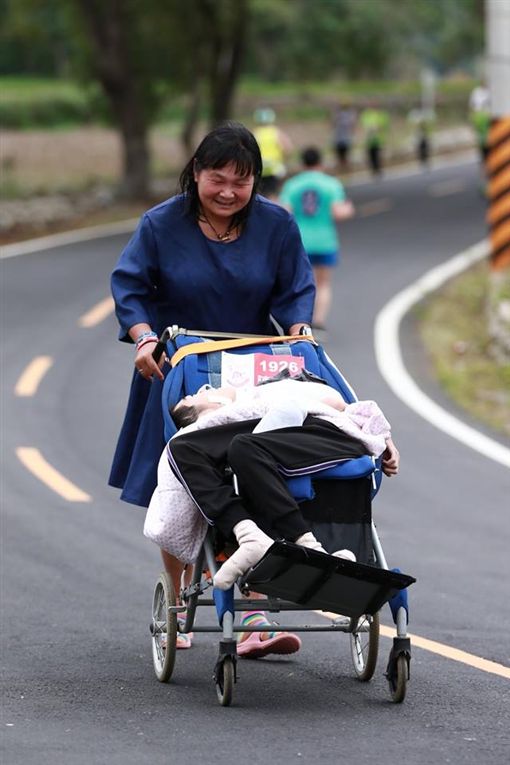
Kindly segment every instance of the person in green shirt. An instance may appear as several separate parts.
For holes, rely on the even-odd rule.
[[[302,160],[305,170],[287,181],[284,185],[280,197],[280,203],[293,213],[299,228],[304,246],[312,265],[316,287],[316,296],[314,308],[313,326],[318,329],[324,329],[331,302],[332,292],[331,284],[332,269],[339,262],[340,244],[337,223],[351,217],[354,213],[354,206],[346,197],[344,187],[340,181],[324,172],[320,150],[314,147],[309,147],[302,152]]]

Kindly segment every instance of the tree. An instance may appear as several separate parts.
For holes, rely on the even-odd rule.
[[[206,103],[211,127],[230,117],[235,87],[239,78],[245,50],[249,11],[248,0],[189,0],[182,8],[183,23],[188,31],[188,41],[191,51],[200,52],[200,55],[187,56],[188,65],[186,69],[189,100],[189,106],[182,133],[183,142],[187,153],[192,151],[193,137],[203,103]]]
[[[114,121],[121,133],[123,145],[123,175],[122,194],[128,198],[142,198],[147,196],[150,177],[148,139],[149,128],[158,110],[162,96],[160,79],[155,76],[165,74],[166,57],[161,50],[161,30],[156,28],[157,8],[156,3],[146,2],[143,7],[135,0],[75,0],[77,8],[83,19],[88,40],[86,61],[88,66],[100,83],[108,100]],[[160,19],[161,27],[165,26],[169,19]],[[157,57],[158,70],[153,64]]]
[[[209,87],[211,123],[215,124],[230,116],[234,88],[239,76],[247,21],[247,0],[167,0],[166,4],[148,0],[142,4],[135,0],[74,0],[85,22],[92,52],[89,62],[109,101],[115,121],[123,137],[124,155],[124,175],[123,192],[129,198],[144,197],[148,193],[149,168],[148,131],[158,112],[163,96],[168,94],[170,84],[193,93],[184,139],[190,144],[200,104],[200,89],[205,78]]]

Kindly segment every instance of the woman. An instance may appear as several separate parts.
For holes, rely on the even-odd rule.
[[[315,292],[312,273],[296,224],[287,211],[256,194],[262,168],[260,151],[254,136],[240,123],[227,123],[212,130],[204,139],[182,172],[180,179],[181,193],[145,213],[135,233],[124,250],[112,275],[112,290],[120,327],[120,340],[135,343],[135,369],[125,418],[115,454],[109,483],[122,490],[121,499],[147,507],[157,482],[157,466],[164,442],[161,408],[161,390],[164,374],[152,358],[155,342],[166,326],[173,325],[204,330],[262,334],[274,333],[273,317],[286,333],[296,334],[311,322]],[[178,585],[181,570],[176,560],[164,555],[165,565]]]

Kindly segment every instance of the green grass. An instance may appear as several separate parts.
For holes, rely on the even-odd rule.
[[[56,96],[78,99],[83,97],[84,88],[75,82],[49,78],[41,78],[18,76],[0,76],[0,102],[6,100],[20,102],[25,102],[36,99],[52,98]]]
[[[328,118],[332,103],[344,99],[349,99],[361,106],[367,99],[380,98],[388,101],[392,108],[405,112],[420,101],[420,84],[416,81],[365,80],[355,81],[344,80],[272,83],[247,77],[240,80],[236,93],[239,118],[246,120],[250,118],[256,106],[267,103],[276,107],[281,121]],[[73,81],[21,76],[0,76],[0,123],[4,128],[21,129],[75,125],[93,122],[105,123],[108,111],[98,83],[82,84]],[[452,109],[457,115],[464,111],[473,82],[469,80],[451,80],[437,83],[438,109],[447,118]],[[162,104],[159,122],[182,121],[184,117],[186,98],[182,95],[173,94]]]
[[[420,334],[437,379],[449,396],[472,416],[500,433],[510,436],[510,364],[497,364],[491,352],[491,341],[487,328],[486,304],[489,287],[489,271],[487,263],[481,263],[446,285],[443,289],[428,299],[419,309]]]

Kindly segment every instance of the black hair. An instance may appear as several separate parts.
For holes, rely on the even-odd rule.
[[[192,404],[187,404],[183,402],[180,402],[169,411],[177,429],[181,429],[195,422],[198,418],[199,413],[196,407]]]
[[[303,164],[307,167],[312,167],[317,165],[321,163],[322,159],[321,152],[317,148],[313,147],[308,147],[302,151],[301,158]]]
[[[186,196],[188,204],[188,210],[194,217],[198,217],[200,209],[200,203],[195,175],[196,170],[224,168],[228,163],[234,163],[237,173],[244,177],[254,175],[254,185],[251,197],[247,205],[235,215],[233,221],[233,225],[241,225],[248,217],[262,171],[262,161],[259,146],[253,134],[241,123],[228,121],[219,125],[206,135],[182,171],[179,181],[181,190]]]

